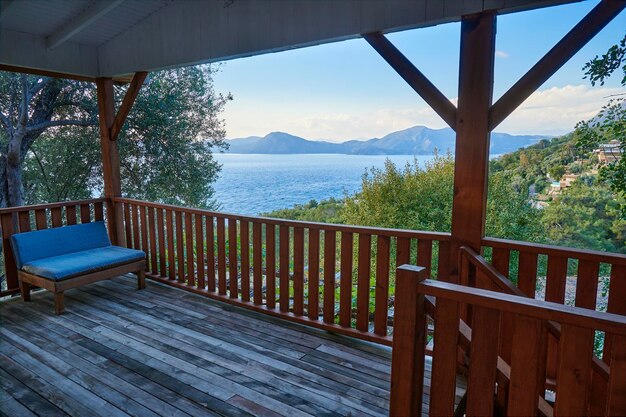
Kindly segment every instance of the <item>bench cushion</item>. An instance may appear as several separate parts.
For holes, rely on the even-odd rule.
[[[145,258],[145,253],[141,251],[114,246],[106,246],[72,253],[40,259],[24,264],[21,269],[31,274],[54,280],[62,280],[82,275],[141,260]]]
[[[11,242],[16,262],[18,269],[22,269],[24,264],[28,264],[37,260],[59,256],[87,250],[109,246],[111,245],[104,222],[99,221],[97,222],[67,226],[11,235]]]

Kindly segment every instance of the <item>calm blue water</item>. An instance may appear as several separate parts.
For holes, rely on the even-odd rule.
[[[221,210],[226,212],[252,215],[306,203],[313,199],[318,201],[332,197],[341,198],[346,194],[352,194],[361,189],[361,178],[366,168],[375,167],[383,168],[386,158],[402,166],[408,161],[412,162],[414,157],[407,155],[381,156],[316,154],[288,155],[224,154],[215,154],[216,159],[223,165],[220,177],[214,186],[217,200],[222,206]],[[424,162],[431,160],[434,156],[416,156],[421,167]]]

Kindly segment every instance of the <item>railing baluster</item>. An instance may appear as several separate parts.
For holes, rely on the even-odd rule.
[[[377,236],[376,267],[376,278],[375,309],[374,330],[375,334],[382,336],[387,336],[388,311],[389,307],[389,282],[390,260],[390,238],[387,236]]]
[[[508,249],[498,248],[493,248],[492,257],[492,264],[496,270],[497,270],[504,276],[508,278],[509,277],[510,257],[510,252]]]
[[[195,241],[197,270],[197,287],[204,290],[206,285],[205,280],[205,260],[204,251],[203,218],[201,214],[195,214]]]
[[[328,230],[324,231],[324,289],[323,310],[324,322],[326,323],[333,324],[335,315],[335,284],[336,262],[336,232]]]
[[[279,263],[280,269],[279,273],[280,277],[279,288],[279,296],[280,312],[289,312],[289,282],[290,270],[289,265],[290,261],[289,256],[290,239],[289,226],[279,226]]]
[[[518,288],[530,298],[535,298],[536,288],[538,256],[534,253],[526,252],[519,252],[518,282]]]
[[[250,301],[250,248],[249,233],[250,227],[249,222],[242,220],[240,223],[240,236],[241,258],[241,297],[242,301],[246,302]]]
[[[626,297],[623,296],[626,294],[626,265],[618,265],[612,264],[611,268],[607,311],[610,313],[626,315]],[[613,335],[606,333],[605,338],[602,358],[605,363],[610,364],[612,353]]]
[[[534,318],[519,315],[515,315],[515,329],[513,337],[512,350],[510,363],[511,369],[509,385],[507,416],[528,416],[537,414],[539,396],[543,397],[545,388],[546,344],[546,331],[545,322]]]
[[[417,265],[426,268],[430,277],[431,274],[432,262],[432,240],[426,239],[418,239],[418,254]]]
[[[613,343],[611,357],[611,370],[608,387],[608,415],[613,416],[622,416],[626,415],[626,336],[618,336],[612,335]]]
[[[442,281],[449,282],[451,281],[450,272],[450,250],[451,250],[449,241],[440,241],[438,247],[439,252],[438,255],[438,268],[437,279]]]
[[[61,207],[55,207],[51,209],[52,226],[53,228],[60,227],[63,225],[62,218],[62,211]]]
[[[253,303],[257,305],[262,305],[262,284],[263,270],[262,272],[263,264],[262,241],[262,223],[258,222],[254,222],[253,225]]]
[[[132,223],[130,210],[131,204],[129,203],[123,203],[123,216],[125,228],[125,239],[127,248],[134,248],[132,237]]]
[[[293,252],[294,260],[293,286],[294,300],[293,311],[295,315],[300,316],[304,315],[304,229],[296,227],[294,230],[294,248]]]
[[[46,210],[44,209],[40,209],[35,211],[36,226],[37,230],[40,230],[47,229],[47,221]]]
[[[89,203],[85,203],[80,205],[80,211],[81,223],[87,223],[91,222],[91,212]]]
[[[266,304],[269,309],[275,309],[276,305],[276,230],[274,224],[267,224],[266,227]]]
[[[178,282],[183,283],[185,282],[185,258],[184,254],[183,217],[183,211],[175,211],[176,233],[176,240],[177,274],[177,278]]]
[[[185,251],[186,261],[186,277],[187,285],[192,286],[192,287],[196,285],[195,278],[194,250],[194,240],[193,223],[192,214],[188,212],[184,212],[184,225],[186,249]]]
[[[319,316],[319,293],[320,255],[320,234],[319,229],[313,228],[309,228],[308,279],[308,317],[312,320],[318,320]]]
[[[148,271],[150,263],[150,253],[148,241],[148,237],[147,216],[146,207],[142,205],[138,207],[140,212],[141,244],[141,249],[146,255],[146,263],[145,267]]]
[[[170,210],[166,210],[167,236],[168,267],[168,276],[170,280],[176,280],[175,254],[175,246],[174,239],[175,233],[174,229],[173,212]]]
[[[137,205],[133,204],[130,209],[131,209],[132,224],[133,234],[133,248],[139,250],[141,249],[140,245],[139,218],[139,210]]]
[[[558,388],[555,407],[555,415],[572,416],[578,416],[587,415],[588,397],[588,390],[590,385],[591,363],[593,352],[593,330],[563,323],[561,327],[561,334],[559,346],[559,355],[557,377],[557,384]]]
[[[157,241],[154,207],[147,207],[148,215],[149,238],[150,250],[150,259],[151,263],[150,265],[151,273],[158,276]]]
[[[454,416],[454,410],[456,386],[459,316],[460,312],[459,303],[441,298],[437,300],[435,314],[434,351],[433,355],[436,359],[432,364],[430,391],[430,401],[429,414],[435,416]]]
[[[368,331],[369,325],[369,294],[370,286],[371,264],[371,236],[367,234],[359,234],[358,270],[357,291],[357,308],[356,329],[363,331]]]
[[[397,268],[405,264],[410,264],[410,239],[408,238],[401,237],[397,239],[396,260],[396,268]]]
[[[77,217],[76,206],[74,205],[67,205],[69,206],[65,206],[66,218],[67,225],[73,225],[77,224]]]
[[[217,259],[218,273],[218,293],[221,295],[226,295],[226,254],[225,231],[225,221],[223,217],[217,217],[217,243],[218,255]]]
[[[97,202],[95,203],[94,204],[94,217],[95,221],[103,221],[104,219],[104,212],[103,203],[101,202]]]
[[[7,213],[0,216],[0,220],[2,228],[2,244],[5,268],[6,284],[7,282],[7,289],[14,289],[18,288],[17,268],[13,254],[11,242],[11,237],[16,231],[14,220],[14,213]]]
[[[472,344],[471,346],[467,398],[467,415],[486,416],[493,415],[493,401],[495,390],[495,384],[498,350],[500,315],[499,311],[475,305],[473,311]]]
[[[165,277],[167,273],[166,269],[166,232],[165,228],[164,219],[163,209],[156,209],[157,223],[158,240],[159,262],[159,274],[161,277]]]
[[[214,218],[211,216],[207,216],[205,225],[206,231],[206,242],[207,264],[207,287],[208,291],[215,292],[216,290],[215,255],[215,235]]]
[[[340,299],[339,320],[339,324],[344,327],[351,327],[352,305],[352,283],[353,261],[353,233],[349,232],[341,232],[341,253],[340,276]]]
[[[19,220],[19,227],[20,233],[28,232],[31,231],[31,224],[30,211],[21,211],[18,216]]]
[[[596,302],[598,285],[599,267],[599,263],[585,260],[579,260],[576,284],[576,293],[575,306],[585,308],[596,310]]]
[[[545,297],[545,301],[556,302],[562,304],[564,303],[568,259],[564,257],[550,256],[548,258]],[[551,335],[548,340],[547,378],[556,379],[558,350],[557,341],[555,337]]]
[[[237,226],[237,220],[230,218],[228,220],[228,249],[229,271],[229,292],[230,298],[238,298],[238,249]]]

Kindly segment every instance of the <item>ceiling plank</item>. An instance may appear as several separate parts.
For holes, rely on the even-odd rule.
[[[456,108],[441,91],[437,89],[424,74],[420,71],[380,32],[361,35],[383,58],[436,112],[453,130],[456,130]]]
[[[53,33],[46,38],[46,46],[50,49],[54,48],[62,44],[104,16],[126,0],[113,0],[111,1],[101,1],[97,2],[91,7],[57,31]]]
[[[572,57],[626,7],[626,2],[622,0],[604,0],[593,9],[542,58],[515,84],[493,105],[490,111],[490,131],[495,128]]]
[[[18,1],[16,0],[1,0],[0,3],[0,22],[1,22],[9,16],[15,10],[18,3]]]

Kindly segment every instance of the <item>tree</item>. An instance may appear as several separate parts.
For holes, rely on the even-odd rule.
[[[122,189],[125,196],[167,203],[216,208],[212,186],[220,167],[212,156],[212,151],[224,149],[224,123],[220,116],[225,104],[232,96],[216,94],[213,89],[212,76],[218,67],[199,66],[151,73],[146,80],[118,138],[121,164]],[[102,188],[101,160],[98,129],[95,125],[96,93],[94,84],[50,79],[50,83],[62,87],[63,97],[83,95],[84,99],[77,108],[75,100],[68,109],[66,98],[56,99],[49,94],[41,98],[31,98],[31,107],[41,106],[54,109],[49,116],[52,122],[50,128],[41,132],[35,137],[28,137],[28,147],[23,149],[18,172],[21,181],[23,171],[24,182],[13,187],[24,191],[22,202],[37,203],[90,197]],[[9,84],[25,77],[30,84],[44,82],[40,78],[0,72],[0,87],[5,91],[12,91]],[[1,98],[3,112],[11,113],[11,109],[19,107],[21,96],[15,92]],[[126,87],[115,86],[116,103],[121,104]],[[90,117],[77,120],[67,119],[80,114]],[[88,127],[58,127],[75,124]],[[41,91],[35,97],[40,97],[46,89],[41,86]],[[10,138],[6,128],[4,138]],[[31,115],[31,125],[36,123]]]
[[[624,94],[611,98],[596,117],[590,120],[578,123],[576,127],[577,146],[581,149],[589,152],[605,141],[614,140],[618,141],[622,154],[622,158],[600,168],[600,179],[606,182],[612,190],[622,196],[626,197],[626,151],[626,98]],[[598,83],[604,86],[605,80],[621,68],[622,74],[621,85],[626,87],[626,35],[618,44],[614,45],[601,57],[596,57],[584,65],[585,76],[594,87]],[[622,206],[623,213],[626,218],[626,206]]]
[[[62,126],[88,126],[97,124],[97,110],[92,86],[88,83],[13,73],[1,72],[0,77],[0,120],[2,128],[0,135],[0,207],[20,206],[24,204],[23,163],[34,142],[46,131],[57,129]]]

